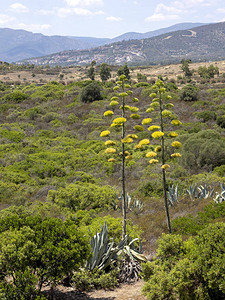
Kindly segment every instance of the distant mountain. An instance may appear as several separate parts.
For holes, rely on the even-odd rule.
[[[156,36],[157,36],[170,32],[181,30],[185,30],[200,26],[204,25],[208,25],[207,24],[201,23],[178,23],[180,24],[176,24],[169,27],[143,33],[129,32],[112,39],[111,38],[111,42],[116,42],[126,40],[139,39],[143,39],[150,38]]]
[[[141,65],[162,64],[175,63],[180,62],[181,58],[190,59],[193,61],[200,61],[221,60],[225,59],[225,22],[224,22],[196,27],[188,30],[182,30],[171,32],[158,36],[146,39],[123,41],[87,50],[73,51],[65,51],[43,57],[26,60],[27,63],[42,64],[54,64],[67,66],[70,65],[83,65],[90,64],[94,59],[99,64],[105,62],[109,64],[115,64],[120,65],[126,63],[126,62],[131,65]]]
[[[83,37],[69,36],[46,36],[42,34],[38,33],[34,33],[23,30],[15,30],[7,28],[0,28],[0,60],[2,61],[13,62],[33,57],[39,57],[54,53],[60,52],[66,50],[75,50],[88,49],[111,43],[124,40],[148,38],[154,36],[174,30],[189,29],[193,27],[202,24],[200,23],[182,23],[170,27],[158,30],[145,33],[126,33],[118,37],[112,39],[106,38]]]

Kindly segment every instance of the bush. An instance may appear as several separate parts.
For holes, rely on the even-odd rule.
[[[101,90],[99,86],[96,82],[95,82],[90,83],[90,84],[83,88],[80,94],[80,101],[86,103],[92,102],[98,100],[102,100],[103,98],[101,94]]]
[[[18,90],[17,92],[17,90],[10,93],[11,94],[7,94],[2,98],[7,102],[11,102],[20,103],[27,99],[29,96],[26,94]]]
[[[224,116],[219,116],[216,121],[217,125],[221,127],[221,128],[225,128],[225,116],[223,115]]]
[[[195,113],[196,117],[204,122],[206,122],[212,120],[216,120],[217,115],[216,114],[215,112],[211,111],[203,111],[201,112],[197,112]]]
[[[181,236],[175,235],[163,235],[159,242],[159,247],[157,251],[157,258],[152,262],[147,263],[143,268],[144,278],[147,282],[143,289],[143,293],[150,299],[216,299],[224,299],[225,293],[224,277],[225,267],[224,263],[225,223],[217,223],[209,225],[204,229],[198,233],[196,237],[183,242]]]
[[[184,101],[196,101],[198,98],[198,94],[199,88],[191,84],[189,84],[185,86],[181,89],[180,95],[180,99]]]

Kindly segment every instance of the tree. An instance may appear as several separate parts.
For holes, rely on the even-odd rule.
[[[191,77],[194,71],[192,70],[190,70],[189,65],[192,61],[190,59],[184,60],[186,59],[182,59],[181,62],[182,66],[181,64],[181,68],[184,73],[185,77]]]
[[[180,99],[186,101],[196,101],[198,98],[198,94],[199,88],[192,84],[189,84],[185,86],[181,89],[180,94]]]
[[[117,95],[112,97],[110,105],[112,107],[116,107],[120,104],[120,110],[117,117],[112,121],[111,128],[116,130],[122,134],[117,142],[117,143],[111,140],[106,140],[105,144],[107,148],[104,153],[109,156],[108,162],[115,162],[119,159],[121,163],[122,177],[122,206],[123,222],[122,239],[126,236],[127,213],[126,200],[127,195],[126,192],[126,181],[125,168],[126,162],[132,159],[131,150],[126,149],[126,146],[133,143],[134,139],[139,138],[134,134],[127,134],[126,130],[127,116],[129,110],[131,113],[130,118],[137,119],[141,117],[136,113],[139,109],[136,107],[128,105],[129,97],[132,93],[130,89],[130,85],[126,83],[127,79],[125,75],[121,75],[114,90],[121,90]],[[112,133],[108,130],[106,130],[101,132],[100,137],[107,137]],[[110,117],[114,115],[114,111],[109,110],[104,113],[104,117]],[[134,98],[130,101],[138,102],[138,98]],[[119,145],[118,149],[116,148],[115,144]]]
[[[91,64],[90,68],[88,70],[88,76],[91,80],[95,80],[95,70],[94,66],[96,65],[96,61],[92,61]]]
[[[101,94],[101,90],[97,82],[93,82],[87,85],[87,86],[83,88],[80,94],[80,101],[85,103],[92,102],[98,100],[102,100],[103,98]]]
[[[111,69],[106,63],[102,63],[100,67],[100,75],[102,82],[103,82],[107,81],[110,77],[111,79]]]
[[[126,63],[124,66],[119,68],[117,72],[118,76],[125,75],[128,81],[130,78],[130,71]]]
[[[147,112],[155,112],[155,116],[159,118],[159,125],[152,125],[147,129],[154,132],[150,135],[155,139],[160,141],[160,147],[156,147],[155,151],[151,151],[146,154],[146,157],[151,158],[149,162],[151,164],[155,164],[159,162],[158,158],[158,152],[161,151],[161,163],[162,177],[164,200],[164,204],[166,213],[168,229],[171,234],[171,228],[169,210],[167,197],[166,182],[166,171],[170,166],[166,162],[165,136],[171,138],[175,138],[179,135],[174,131],[170,132],[166,131],[166,127],[169,122],[175,126],[179,126],[181,123],[176,117],[169,109],[174,105],[166,102],[171,99],[171,95],[166,95],[166,90],[164,82],[158,79],[153,87],[153,92],[149,97],[153,98],[149,109],[147,109]],[[178,141],[173,141],[171,146],[176,149],[180,147],[181,143]],[[181,157],[180,152],[176,152],[170,155],[172,158]],[[145,119],[141,122],[145,125]]]
[[[90,252],[88,240],[84,235],[81,230],[77,228],[72,221],[63,221],[59,219],[48,217],[43,218],[39,215],[33,215],[24,209],[11,207],[8,211],[3,211],[0,215],[0,277],[6,286],[9,278],[13,279],[8,283],[16,289],[16,285],[20,280],[20,285],[26,286],[26,281],[38,285],[40,291],[44,282],[48,282],[52,286],[53,286],[74,270],[78,269],[82,263],[86,260]],[[21,278],[22,273],[29,275],[29,278],[25,276]],[[34,285],[31,291],[36,290]],[[31,274],[36,274],[31,278]]]

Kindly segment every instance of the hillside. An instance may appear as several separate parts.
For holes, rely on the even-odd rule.
[[[180,62],[183,58],[198,62],[199,61],[222,60],[225,58],[225,22],[196,27],[189,30],[182,30],[169,33],[147,39],[123,41],[87,50],[73,51],[65,51],[39,58],[29,59],[22,62],[40,65],[50,64],[53,65],[62,65],[66,66],[71,65],[85,65],[90,64],[94,59],[99,64],[105,62],[109,64],[120,65],[126,63],[126,62],[131,65],[140,65],[163,64]]]

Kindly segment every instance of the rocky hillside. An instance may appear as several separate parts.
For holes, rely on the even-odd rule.
[[[41,64],[62,65],[82,65],[89,64],[94,60],[99,64],[103,62],[110,64],[120,65],[127,62],[131,65],[145,65],[165,63],[173,63],[180,62],[180,60],[189,58],[196,62],[200,61],[221,60],[225,59],[225,22],[224,22],[196,27],[188,30],[181,30],[146,39],[123,41],[106,45],[92,49],[76,51],[65,51],[39,58],[30,59],[22,62],[43,65]]]

